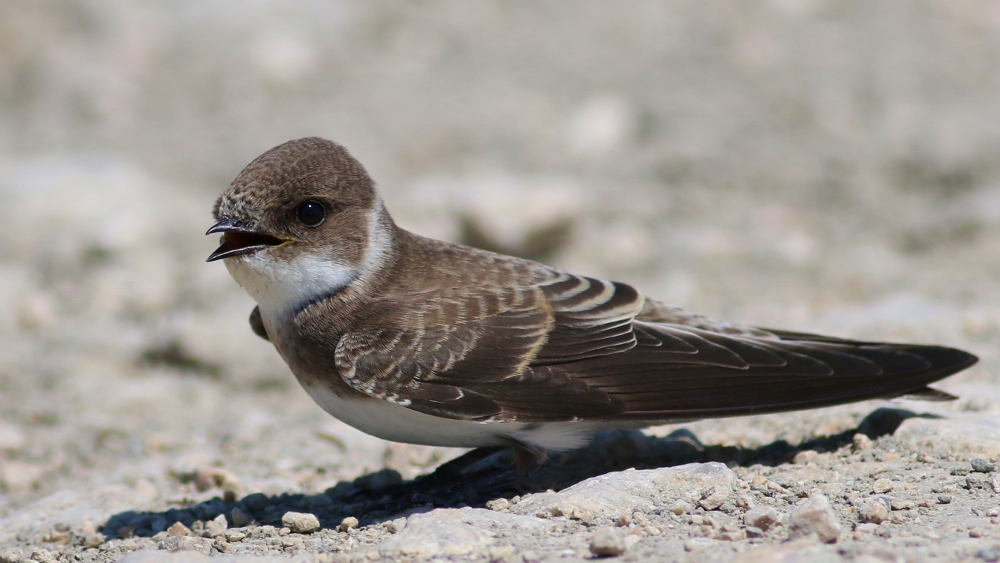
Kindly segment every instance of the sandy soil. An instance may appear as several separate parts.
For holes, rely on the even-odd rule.
[[[1000,457],[1000,291],[1000,12],[993,2],[971,0],[892,5],[796,0],[722,4],[637,2],[627,11],[596,2],[562,4],[338,2],[79,2],[13,2],[0,5],[0,358],[0,561],[115,560],[131,550],[187,548],[213,555],[323,554],[323,561],[408,557],[399,537],[412,525],[464,531],[479,539],[443,558],[524,561],[590,558],[593,534],[608,526],[622,535],[625,560],[731,560],[739,558],[958,559],[1000,560],[1000,484],[989,466]],[[219,264],[202,263],[216,241],[203,235],[214,198],[247,161],[276,143],[313,133],[341,141],[367,164],[398,223],[422,234],[529,254],[574,271],[633,283],[650,295],[721,319],[859,338],[929,342],[962,347],[981,356],[980,365],[940,385],[962,399],[949,404],[875,402],[813,412],[700,423],[601,437],[594,446],[513,483],[459,488],[398,484],[436,468],[462,451],[391,444],[365,436],[324,415],[300,390],[272,348],[248,330],[251,303]],[[518,514],[520,499],[611,472],[717,461],[732,469],[732,503],[673,512],[673,502],[620,517]],[[831,545],[809,536],[789,542],[792,513],[816,493],[825,496],[841,532]],[[281,532],[285,511],[317,514],[323,529],[311,534]],[[775,507],[780,522],[758,536],[745,519],[752,506]],[[423,509],[472,506],[459,517],[443,510],[421,524]],[[503,468],[498,457],[480,468]],[[233,507],[250,520],[234,522]]]

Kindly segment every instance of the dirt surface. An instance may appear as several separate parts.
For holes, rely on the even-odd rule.
[[[79,2],[0,3],[0,516],[0,561],[149,561],[278,556],[323,561],[421,560],[571,561],[606,556],[628,561],[933,560],[1000,560],[1000,290],[1000,8],[986,0],[887,4],[802,0],[708,3],[635,2],[626,10],[598,2],[518,4],[499,2]],[[220,265],[202,262],[217,242],[205,236],[212,201],[244,164],[278,142],[315,133],[344,143],[368,166],[397,222],[418,233],[534,256],[576,272],[633,283],[651,296],[721,319],[856,338],[937,343],[961,347],[981,356],[980,365],[939,385],[962,398],[952,403],[872,402],[824,410],[611,433],[527,476],[510,475],[504,453],[425,476],[463,451],[385,443],[332,420],[308,399],[269,344],[253,336],[246,319],[253,305]]]

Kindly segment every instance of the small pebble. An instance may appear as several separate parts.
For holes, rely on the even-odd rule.
[[[317,517],[310,513],[303,513],[288,511],[282,517],[282,524],[288,528],[291,532],[304,534],[314,532],[320,528],[320,523]]]
[[[339,528],[342,532],[346,532],[357,527],[359,523],[358,518],[351,516],[348,517],[344,518],[340,524]]]
[[[895,511],[902,510],[907,510],[911,509],[915,506],[913,502],[896,499],[892,499],[891,502],[891,509]]]
[[[995,465],[987,459],[982,458],[975,458],[970,461],[972,471],[980,473],[989,473],[995,470]]]
[[[591,536],[590,547],[591,553],[598,557],[611,557],[618,556],[625,552],[626,545],[624,536],[620,530],[608,527],[599,529]]]
[[[205,524],[205,535],[212,538],[222,536],[227,529],[228,525],[226,517],[220,514],[220,515]]]
[[[499,498],[490,501],[486,503],[486,507],[491,510],[496,511],[500,511],[507,510],[511,505],[507,499],[503,498]]]
[[[807,500],[792,511],[789,522],[789,539],[793,539],[816,534],[820,540],[826,543],[835,542],[841,533],[841,528],[828,499],[823,494],[813,494]]]
[[[744,523],[749,527],[754,527],[766,532],[779,522],[780,516],[778,512],[774,507],[768,506],[757,506],[747,511],[744,517]]]
[[[764,531],[757,527],[751,526],[747,526],[745,529],[746,536],[749,538],[756,538],[763,537]]]
[[[242,532],[234,530],[227,530],[224,535],[226,541],[231,542],[237,542],[241,541],[246,538],[246,534]]]
[[[0,563],[20,563],[24,558],[23,553],[20,549],[16,548],[9,548],[0,553]]]
[[[398,518],[393,520],[387,521],[383,523],[383,527],[390,533],[394,534],[399,532],[403,530],[406,525],[406,518]]]
[[[693,510],[693,506],[685,501],[679,501],[670,508],[670,511],[679,516],[679,515],[687,513]]]
[[[947,504],[951,503],[953,499],[952,495],[948,494],[942,494],[937,497],[937,502],[940,504]]]
[[[867,435],[858,433],[854,435],[852,441],[852,449],[857,452],[871,449],[873,446],[873,442]]]
[[[181,522],[174,522],[166,531],[168,536],[190,536],[192,533],[190,529],[185,525]]]
[[[884,478],[876,479],[872,485],[872,489],[875,494],[884,494],[893,490],[894,486],[893,482],[891,480]]]
[[[977,527],[976,527],[969,530],[969,536],[972,538],[979,538],[983,537],[984,533],[982,529]]]
[[[885,521],[889,518],[889,507],[879,499],[870,497],[860,499],[855,503],[858,513],[858,517],[861,522],[878,524]]]
[[[31,560],[37,561],[39,563],[56,563],[57,559],[53,553],[46,549],[37,549],[32,551],[31,556]]]

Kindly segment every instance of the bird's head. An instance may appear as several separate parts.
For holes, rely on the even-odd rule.
[[[360,163],[338,144],[320,138],[304,138],[283,144],[264,153],[246,167],[216,202],[214,213],[216,222],[206,234],[222,233],[221,245],[208,257],[208,261],[223,260],[234,278],[260,305],[263,314],[278,314],[290,312],[323,296],[340,290],[367,275],[382,264],[391,241],[394,227],[375,190],[374,184]]]

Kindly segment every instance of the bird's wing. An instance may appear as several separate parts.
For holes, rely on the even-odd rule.
[[[839,404],[863,399],[925,393],[926,385],[973,364],[975,356],[944,347],[867,343],[718,323],[646,300],[633,288],[624,284],[560,274],[544,282],[483,293],[460,287],[416,296],[406,309],[414,312],[403,322],[364,325],[344,335],[337,345],[336,364],[343,379],[356,390],[426,413],[449,418],[530,422],[583,420],[606,421],[659,421],[772,412]]]
[[[642,421],[672,420],[769,413],[842,404],[873,398],[890,398],[904,395],[935,400],[946,400],[949,395],[927,388],[928,384],[953,374],[975,363],[978,358],[963,351],[945,347],[853,341],[806,334],[767,330],[764,337],[739,334],[724,334],[690,326],[636,321],[633,325],[635,332],[644,335],[639,345],[615,358],[603,357],[559,366],[561,370],[625,403],[625,409],[615,419]],[[741,360],[743,365],[704,361],[703,350],[723,347]],[[678,341],[690,346],[685,353]]]
[[[602,413],[610,416],[622,410],[622,405],[604,392],[547,366],[617,353],[637,345],[631,322],[643,307],[643,297],[630,286],[554,272],[541,282],[511,287],[497,287],[475,292],[464,286],[409,296],[405,307],[396,307],[410,312],[406,318],[390,323],[370,322],[342,336],[336,350],[336,365],[345,382],[361,392],[437,416],[486,420],[516,420],[521,411],[544,411],[561,420],[576,419],[579,412]],[[372,310],[368,318],[383,318],[379,311]]]

